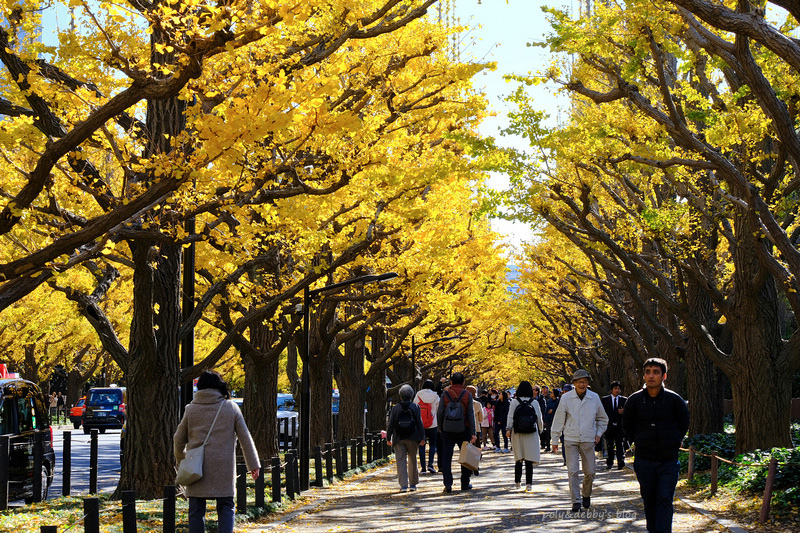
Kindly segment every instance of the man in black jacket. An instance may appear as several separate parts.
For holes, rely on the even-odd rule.
[[[607,469],[611,469],[613,465],[615,454],[617,458],[618,469],[624,469],[624,454],[622,420],[622,414],[627,398],[621,394],[622,390],[619,380],[611,382],[611,395],[606,396],[601,399],[602,404],[609,419],[609,423],[604,436],[606,444],[607,457],[606,461]]]
[[[678,454],[680,445],[689,427],[689,412],[685,402],[678,394],[664,387],[667,371],[667,364],[663,359],[651,358],[644,363],[644,388],[634,393],[628,398],[623,411],[623,428],[627,438],[635,444],[634,470],[637,476],[644,505],[648,532],[671,533],[672,527],[674,493],[679,476]]]

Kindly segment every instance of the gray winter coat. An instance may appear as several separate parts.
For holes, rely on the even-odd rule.
[[[201,479],[185,488],[184,492],[187,497],[210,498],[231,497],[235,495],[236,451],[237,436],[249,471],[260,468],[260,462],[252,439],[239,408],[234,402],[225,400],[220,392],[215,389],[204,389],[197,391],[192,402],[188,406],[174,436],[174,453],[178,464],[184,458],[186,449],[191,449],[201,446],[207,435],[220,404],[224,402],[204,451],[203,475]]]

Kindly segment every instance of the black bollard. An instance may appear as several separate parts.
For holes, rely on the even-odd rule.
[[[350,450],[350,468],[353,469],[357,468],[359,462],[357,453],[359,449],[358,447],[358,443],[357,439],[352,439],[350,442],[351,447]]]
[[[265,508],[265,478],[264,467],[265,463],[262,459],[259,463],[263,466],[259,470],[259,474],[255,480],[255,506],[259,508]]]
[[[333,443],[325,443],[325,476],[328,480],[330,484],[333,480]]]
[[[40,474],[43,468],[44,432],[37,430],[34,433],[33,466],[33,481],[32,485],[33,497],[33,502],[37,503],[42,501],[42,477]]]
[[[323,487],[323,469],[322,462],[323,464],[322,449],[319,445],[314,448],[315,472],[315,480],[314,485],[318,487]]]
[[[364,440],[362,436],[357,439],[357,457],[358,461],[357,462],[357,466],[363,466],[364,462],[363,452],[364,448]]]
[[[177,490],[175,485],[165,485],[163,488],[164,493],[163,510],[163,533],[175,533],[176,519],[176,498]]]
[[[298,433],[297,422],[298,422],[297,418],[291,418],[291,426],[292,444],[291,448],[295,450],[298,448]]]
[[[294,452],[290,451],[285,454],[285,476],[286,488],[287,496],[294,501],[296,493],[296,488],[294,484],[294,476],[292,472],[294,465]]]
[[[136,533],[137,529],[136,516],[136,495],[134,490],[123,490],[121,493],[122,513],[123,525],[123,533]]]
[[[70,495],[71,487],[71,431],[64,431],[63,434],[62,459],[62,495],[67,497]]]
[[[6,510],[8,507],[8,491],[9,469],[10,462],[9,459],[9,448],[10,442],[8,434],[0,437],[0,510]]]
[[[237,470],[236,487],[236,509],[238,514],[246,514],[246,508],[247,494],[246,490],[247,480],[247,466],[243,463],[237,463],[236,472]]]
[[[48,526],[42,525],[40,528],[40,533],[57,533],[58,531],[58,526],[54,526],[50,525]]]
[[[343,469],[343,472],[347,472],[349,470],[348,461],[348,443],[346,439],[342,441],[341,449]]]
[[[281,462],[279,457],[273,457],[271,460],[271,474],[272,496],[272,503],[281,503]]]
[[[366,458],[367,463],[371,463],[373,461],[372,454],[372,435],[368,433],[367,432],[365,441],[366,453],[367,457]]]
[[[98,468],[98,439],[99,431],[96,429],[92,429],[90,435],[90,446],[89,489],[89,494],[97,494],[98,490],[97,488]]]
[[[99,498],[84,498],[84,533],[99,533],[100,529],[99,518],[100,513]]]
[[[345,472],[342,467],[341,454],[341,442],[334,442],[334,455],[336,463],[336,476],[341,478]]]

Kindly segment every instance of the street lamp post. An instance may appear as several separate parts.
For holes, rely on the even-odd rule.
[[[461,339],[462,337],[458,335],[439,338],[424,342],[425,343],[416,344],[414,336],[412,334],[412,347],[411,351],[412,371],[412,387],[416,392],[416,348],[430,344],[443,341]]]
[[[310,344],[309,311],[313,298],[322,293],[337,290],[347,286],[359,283],[369,283],[385,281],[398,277],[397,273],[391,272],[378,275],[364,275],[321,288],[310,290],[307,286],[304,290],[303,307],[303,338],[306,360],[304,361],[301,379],[301,396],[299,416],[300,420],[299,449],[300,473],[300,490],[308,490],[309,486],[310,458],[310,377],[308,368],[311,363]]]

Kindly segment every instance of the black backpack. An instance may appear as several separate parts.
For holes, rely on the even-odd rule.
[[[444,414],[444,419],[442,423],[442,430],[451,433],[463,433],[466,428],[466,417],[461,399],[467,391],[463,390],[456,400],[453,399],[449,392],[445,392],[450,400],[445,407]]]
[[[401,402],[401,408],[398,417],[396,432],[401,439],[405,439],[411,437],[414,433],[416,429],[416,423],[414,419],[413,413],[410,408],[410,402],[404,405],[405,402]]]
[[[513,430],[517,433],[524,434],[537,432],[537,416],[534,408],[532,404],[534,400],[532,398],[527,401],[520,401],[513,414]]]

